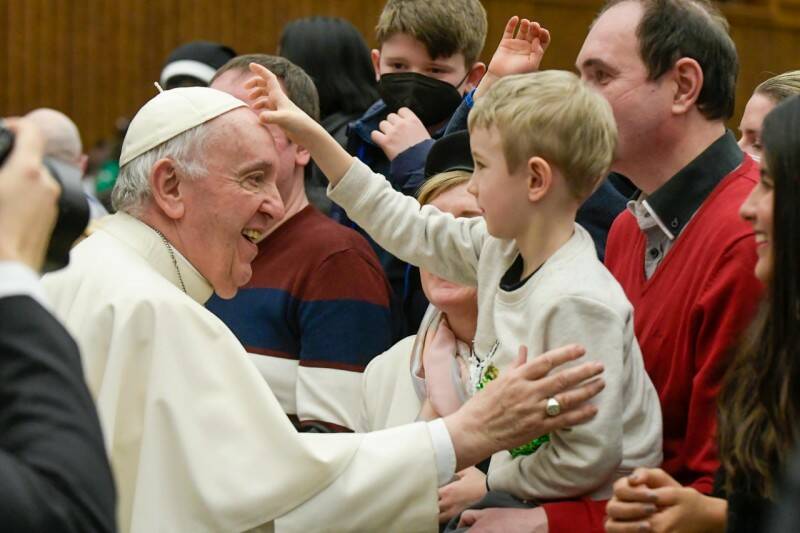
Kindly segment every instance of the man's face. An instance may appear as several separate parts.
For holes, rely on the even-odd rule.
[[[277,150],[278,164],[276,171],[276,183],[282,198],[291,197],[289,193],[294,185],[294,181],[299,162],[297,145],[289,141],[284,132],[278,127],[274,125],[266,126],[274,141],[271,145],[273,150]],[[211,88],[219,90],[230,94],[251,106],[254,102],[242,85],[253,76],[247,71],[228,70],[211,83]],[[298,174],[302,174],[302,167],[300,167]],[[307,162],[307,158],[302,166],[303,168]]]
[[[446,82],[452,85],[463,95],[467,90],[471,90],[472,86],[467,79],[462,83],[467,73],[463,53],[456,53],[446,58],[431,58],[423,43],[407,34],[397,33],[384,42],[380,50],[372,50],[372,58],[377,80],[382,74],[412,72],[420,74]]]
[[[188,259],[211,284],[220,297],[232,299],[239,287],[247,283],[252,275],[251,263],[258,253],[257,242],[273,220],[279,220],[283,215],[283,205],[275,184],[278,158],[271,135],[259,124],[255,114],[245,108],[237,108],[207,123],[212,129],[207,138],[201,156],[207,169],[207,176],[198,178],[181,176],[181,191],[185,199],[185,216],[180,220],[179,235],[182,250]]]
[[[648,70],[640,56],[636,31],[644,9],[638,1],[619,3],[601,15],[591,29],[579,53],[576,64],[582,80],[601,93],[611,105],[619,129],[619,137],[613,169],[626,175],[626,169],[636,165],[638,159],[650,157],[653,143],[658,141],[662,128],[669,116],[672,99],[667,82],[648,80]]]

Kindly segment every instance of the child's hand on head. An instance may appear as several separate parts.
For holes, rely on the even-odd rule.
[[[532,22],[528,19],[520,19],[514,15],[508,22],[500,42],[489,64],[487,72],[478,88],[477,94],[485,92],[491,84],[504,76],[534,72],[538,70],[542,59],[550,42],[550,33],[537,22]]]
[[[303,136],[316,126],[316,122],[292,102],[285,93],[277,77],[265,67],[252,62],[249,66],[251,72],[257,76],[245,82],[244,87],[249,90],[249,95],[255,102],[252,107],[259,113],[259,121],[264,124],[274,124],[282,128],[290,139],[294,142],[302,144],[300,140]]]
[[[390,113],[371,134],[372,139],[384,152],[390,161],[394,160],[399,154],[425,140],[431,138],[429,133],[423,123],[409,108],[404,107],[399,109],[397,113]]]

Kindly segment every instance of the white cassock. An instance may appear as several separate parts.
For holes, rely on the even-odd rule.
[[[437,471],[432,432],[423,422],[370,434],[298,434],[233,334],[202,305],[213,294],[210,284],[179,254],[175,254],[188,296],[182,292],[174,264],[161,238],[145,224],[123,213],[103,219],[99,230],[72,251],[70,267],[45,277],[44,283],[56,314],[63,320],[81,348],[87,382],[96,401],[118,488],[118,515],[121,532],[175,532],[298,531],[437,531]]]

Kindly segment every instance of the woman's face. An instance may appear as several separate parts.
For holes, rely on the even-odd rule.
[[[746,105],[739,128],[741,135],[738,144],[743,151],[758,159],[762,157],[762,151],[761,136],[762,124],[766,116],[776,105],[775,101],[769,96],[759,93],[754,93]]]
[[[768,283],[772,279],[774,258],[773,243],[773,218],[774,196],[774,183],[765,159],[762,160],[760,181],[742,205],[740,209],[740,216],[752,225],[755,235],[757,258],[755,269],[755,276],[764,283]]]
[[[424,292],[429,301],[442,312],[449,316],[460,313],[470,312],[474,314],[477,304],[477,289],[456,284],[439,277],[423,269],[420,269],[421,284]],[[468,218],[480,216],[480,210],[474,196],[467,192],[468,181],[451,188],[440,194],[430,203],[441,211],[449,213],[456,217],[464,217]]]

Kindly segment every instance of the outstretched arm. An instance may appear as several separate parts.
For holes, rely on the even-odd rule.
[[[275,124],[282,128],[288,137],[294,142],[307,148],[317,165],[334,187],[353,163],[353,157],[318,123],[306,114],[286,96],[276,76],[263,66],[251,62],[250,69],[257,76],[247,81],[244,87],[250,90],[250,96],[257,100],[253,107],[260,111],[259,120],[265,124]]]
[[[475,99],[486,93],[493,83],[505,76],[516,74],[522,74],[537,71],[546,50],[550,42],[550,33],[537,22],[533,22],[528,19],[521,19],[517,16],[513,16],[507,23],[503,35],[491,60],[486,74],[481,81],[474,95]]]

